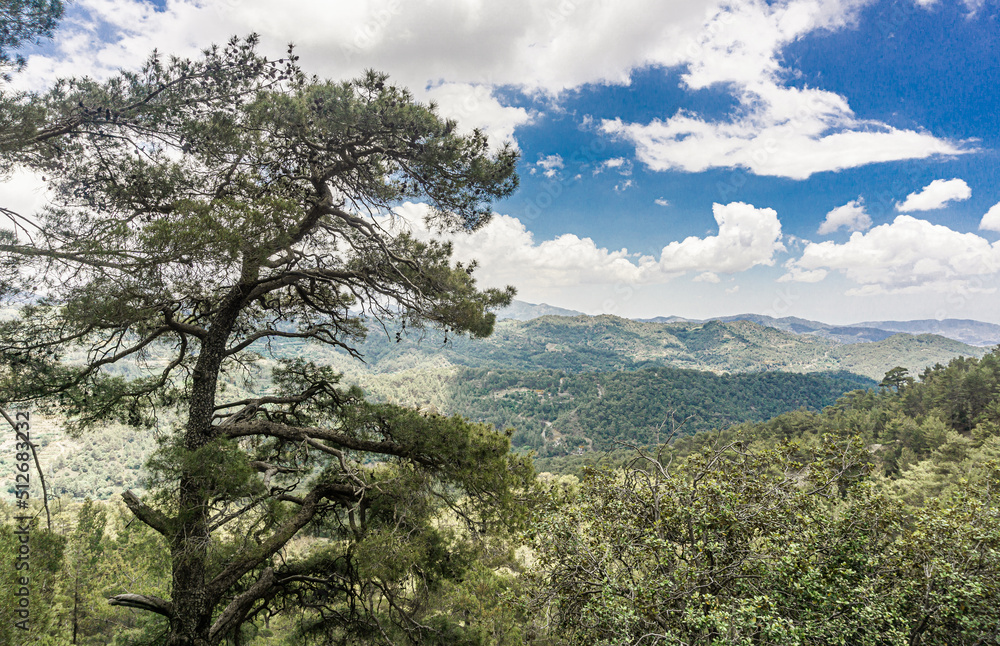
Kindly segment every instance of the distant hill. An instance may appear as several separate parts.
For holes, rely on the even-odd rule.
[[[517,300],[513,300],[511,305],[496,312],[498,320],[510,319],[515,320],[525,321],[545,316],[566,316],[568,317],[584,315],[580,312],[553,306],[544,303],[540,304],[534,304]]]
[[[845,343],[814,334],[795,333],[745,320],[674,323],[643,322],[608,315],[567,317],[545,316],[526,321],[506,320],[498,322],[493,335],[486,339],[449,338],[446,344],[443,334],[432,332],[404,336],[398,343],[376,328],[360,348],[366,359],[363,365],[327,348],[288,347],[284,352],[330,362],[350,373],[382,374],[414,369],[477,368],[528,370],[560,370],[573,373],[625,370],[664,366],[723,372],[755,372],[774,370],[798,373],[845,370],[878,380],[894,366],[903,366],[915,374],[938,363],[946,363],[957,355],[981,357],[986,350],[936,335],[898,334],[862,343]]]
[[[904,332],[914,334],[930,333],[957,340],[974,346],[994,346],[1000,344],[1000,325],[967,319],[924,319],[908,321],[876,321],[859,323],[855,326],[876,328],[893,332]]]
[[[797,334],[818,336],[841,343],[856,343],[882,341],[897,333],[922,334],[934,334],[975,346],[986,347],[1000,344],[1000,325],[972,320],[958,319],[898,321],[870,321],[841,326],[795,317],[778,318],[757,314],[749,313],[701,320],[672,316],[638,319],[645,322],[673,323],[677,322],[702,323],[709,321],[731,322],[743,320]]]
[[[986,350],[936,335],[897,334],[878,341],[846,344],[816,335],[793,333],[748,320],[662,323],[643,322],[609,316],[546,316],[524,321],[510,319],[498,322],[491,338],[474,340],[431,331],[409,331],[398,340],[375,325],[361,348],[365,364],[327,346],[275,338],[271,344],[276,357],[304,357],[345,371],[345,381],[359,384],[374,398],[462,415],[516,429],[515,444],[550,455],[613,446],[616,440],[652,441],[676,422],[687,432],[767,417],[804,406],[815,410],[835,400],[845,390],[872,385],[894,366],[904,366],[917,376],[928,366],[947,363],[956,356],[981,357]],[[38,427],[42,464],[54,494],[109,496],[125,487],[141,486],[143,462],[154,444],[151,434],[110,427],[80,440],[67,440],[54,426],[49,433]],[[0,470],[11,473],[7,458],[0,457]],[[267,378],[262,375],[258,388],[268,390]],[[267,356],[261,366],[273,365],[274,357]],[[0,489],[11,482],[0,474]]]
[[[642,319],[651,322],[679,322],[702,323],[709,321],[731,322],[736,321],[750,321],[765,326],[801,335],[810,335],[831,340],[840,343],[858,343],[882,341],[897,332],[879,329],[874,326],[837,326],[796,317],[786,317],[778,318],[757,314],[741,314],[702,320],[690,320],[674,316],[649,319]]]

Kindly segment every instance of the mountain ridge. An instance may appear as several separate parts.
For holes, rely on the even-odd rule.
[[[573,373],[634,370],[658,365],[725,373],[770,371],[805,372],[848,370],[879,381],[888,370],[901,365],[915,375],[938,363],[946,363],[957,356],[980,357],[986,349],[936,335],[893,334],[883,339],[861,343],[842,343],[816,335],[798,334],[744,320],[691,323],[651,323],[609,315],[568,317],[547,315],[525,321],[499,320],[491,337],[480,339],[449,336],[430,330],[403,335],[398,342],[375,328],[359,349],[367,362],[362,366],[315,346],[295,351],[328,362],[349,373],[383,374],[411,369],[504,368],[518,370],[561,370]]]
[[[934,334],[977,347],[988,347],[1000,345],[1000,325],[971,319],[930,319],[866,321],[844,325],[837,325],[799,317],[776,317],[752,313],[696,319],[673,315],[630,319],[642,322],[655,323],[679,323],[704,324],[710,321],[730,322],[744,320],[800,335],[812,335],[845,344],[883,341],[896,333],[923,334]],[[510,306],[497,312],[498,319],[526,321],[547,316],[598,316],[545,304],[536,304],[515,300]]]

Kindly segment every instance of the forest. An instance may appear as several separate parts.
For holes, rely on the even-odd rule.
[[[401,643],[524,644],[631,644],[652,633],[663,643],[942,644],[991,644],[999,637],[1000,582],[1000,350],[979,360],[959,358],[911,377],[903,371],[881,386],[853,390],[821,410],[794,410],[761,422],[736,424],[696,433],[663,433],[662,444],[632,442],[613,449],[550,459],[516,521],[471,534],[448,508],[435,504],[427,521],[449,530],[436,538],[449,542],[448,557],[427,543],[387,554],[379,536],[355,545],[360,554],[379,552],[385,560],[371,575],[383,587],[421,579],[421,600],[407,609],[423,628],[418,637],[399,628],[387,638],[357,629],[317,634],[308,606],[278,607],[241,625],[235,644]],[[145,612],[107,605],[106,598],[137,589],[166,591],[169,586],[165,541],[151,529],[134,521],[122,502],[62,499],[52,501],[52,530],[46,529],[43,515],[35,519],[36,589],[42,601],[33,634],[41,644],[155,644],[164,638],[165,622]],[[308,527],[286,549],[294,555],[336,538],[333,526]],[[12,629],[14,607],[9,597],[0,609],[4,643],[18,643]],[[2,528],[3,561],[10,562],[17,544],[12,522]],[[382,627],[392,626],[387,608]],[[5,500],[5,516],[16,513]]]
[[[382,375],[374,394],[394,402],[420,406],[427,399],[440,413],[455,414],[502,429],[515,429],[510,441],[515,450],[531,449],[539,457],[615,448],[616,442],[653,443],[675,431],[685,435],[746,421],[762,421],[788,411],[805,408],[817,410],[835,402],[845,391],[876,385],[873,380],[848,373],[801,374],[776,372],[726,374],[662,367],[632,371],[571,373],[559,371],[525,371],[494,369],[460,369],[444,383],[434,382],[434,395],[429,387],[420,387],[420,374]]]

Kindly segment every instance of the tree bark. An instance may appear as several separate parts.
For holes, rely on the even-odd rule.
[[[208,547],[211,541],[209,506],[213,476],[211,465],[185,462],[180,476],[178,518],[171,542],[172,566],[172,603],[174,611],[167,646],[211,646],[210,634],[213,612],[219,598],[211,594],[206,582],[207,576]],[[215,406],[219,372],[226,355],[226,345],[245,298],[250,289],[246,286],[256,280],[259,269],[245,260],[239,283],[229,292],[205,337],[193,372],[190,407],[184,435],[184,449],[193,453],[210,443],[216,435],[212,422]]]

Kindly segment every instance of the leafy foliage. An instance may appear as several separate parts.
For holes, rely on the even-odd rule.
[[[989,644],[1000,635],[995,609],[1000,601],[1000,514],[996,494],[1000,481],[1000,462],[988,463],[980,477],[945,499],[915,510],[888,495],[877,479],[870,479],[860,440],[837,449],[829,443],[800,463],[795,445],[750,452],[738,444],[695,453],[674,463],[647,454],[618,471],[599,471],[585,480],[575,503],[554,506],[535,521],[533,538],[538,557],[534,605],[555,618],[554,643],[581,644],[685,643],[690,644]]]
[[[985,644],[1000,640],[996,608],[1000,602],[1000,438],[994,418],[1000,386],[1000,349],[979,360],[961,358],[927,369],[911,384],[902,370],[890,371],[882,391],[856,391],[822,412],[794,411],[760,424],[742,424],[721,431],[677,438],[659,454],[631,455],[619,469],[591,469],[577,490],[556,489],[549,508],[534,520],[532,537],[539,564],[534,573],[534,607],[558,620],[548,635],[556,643],[635,644],[642,643],[747,644]]]

